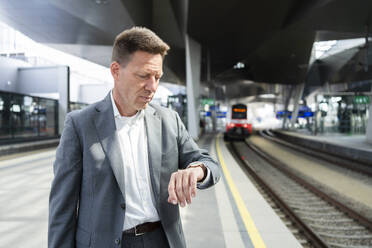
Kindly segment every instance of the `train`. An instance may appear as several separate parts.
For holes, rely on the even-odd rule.
[[[235,104],[231,106],[231,111],[229,111],[229,118],[226,124],[226,130],[224,133],[224,139],[225,141],[234,140],[244,140],[244,139],[249,137],[252,133],[252,124],[248,123],[247,116],[247,105],[239,103],[240,104]]]

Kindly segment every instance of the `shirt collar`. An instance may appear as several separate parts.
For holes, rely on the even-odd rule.
[[[142,110],[137,111],[137,113],[133,116],[129,117],[121,116],[119,111],[117,107],[113,97],[112,90],[111,90],[110,94],[113,110],[114,118],[121,120],[130,125],[136,124],[139,121],[143,119],[144,115],[144,111]]]
[[[113,109],[114,117],[119,117],[121,116],[119,112],[117,107],[113,98],[112,90],[111,89],[110,94],[111,100]]]

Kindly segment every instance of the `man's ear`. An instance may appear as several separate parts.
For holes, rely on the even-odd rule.
[[[117,81],[119,77],[120,64],[117,62],[115,61],[111,63],[110,68],[111,73],[114,79],[114,81]]]

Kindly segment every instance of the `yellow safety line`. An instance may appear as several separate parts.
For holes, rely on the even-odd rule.
[[[217,153],[225,178],[227,182],[236,204],[243,221],[248,234],[250,237],[253,244],[255,248],[264,248],[266,247],[253,221],[236,186],[224,162],[223,157],[220,150],[219,144],[219,140],[220,134],[219,134],[216,139],[216,147]]]

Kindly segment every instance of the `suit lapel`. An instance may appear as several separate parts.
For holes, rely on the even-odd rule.
[[[150,174],[152,186],[154,193],[154,197],[158,207],[159,202],[160,190],[160,176],[162,160],[162,126],[160,116],[157,114],[155,109],[149,104],[145,109],[145,122],[147,137],[148,149],[149,155],[148,155]]]
[[[120,148],[119,139],[116,129],[115,121],[113,112],[111,98],[109,93],[105,99],[98,104],[96,108],[95,124],[98,135],[99,138],[104,151],[109,161],[117,182],[124,198],[125,195],[124,192],[124,180],[123,161]]]

